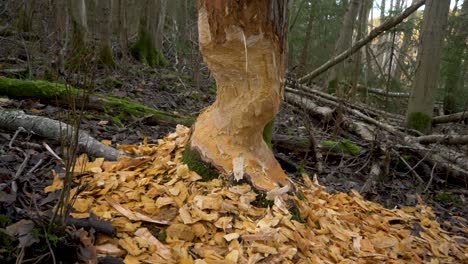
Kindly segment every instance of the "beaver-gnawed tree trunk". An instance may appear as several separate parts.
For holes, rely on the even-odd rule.
[[[289,184],[288,178],[275,158],[272,151],[263,138],[263,130],[272,120],[277,112],[281,101],[284,77],[284,55],[286,32],[286,0],[228,0],[224,1],[198,0],[198,18],[199,40],[201,52],[217,83],[217,97],[215,103],[202,112],[193,127],[192,135],[186,152],[196,153],[200,161],[211,166],[225,175],[249,180],[256,189],[267,191]],[[197,171],[199,163],[189,159],[184,159],[193,170]],[[192,158],[196,155],[187,155]]]

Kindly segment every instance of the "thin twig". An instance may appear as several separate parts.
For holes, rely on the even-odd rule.
[[[434,163],[434,164],[431,171],[430,178],[430,179],[425,188],[423,192],[425,193],[425,191],[426,193],[431,184],[433,180],[435,168],[436,168],[437,163]]]

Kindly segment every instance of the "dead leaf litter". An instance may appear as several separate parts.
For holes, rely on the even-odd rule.
[[[91,162],[86,155],[82,155],[76,163],[77,181],[88,186],[86,190],[79,193],[73,205],[75,218],[85,218],[94,213],[101,220],[110,221],[117,231],[115,237],[98,234],[95,247],[98,254],[122,258],[125,264],[139,263],[318,263],[468,263],[468,245],[463,243],[464,239],[441,229],[430,207],[420,202],[418,206],[389,210],[376,203],[364,200],[357,192],[330,195],[305,175],[303,184],[297,186],[296,194],[280,193],[274,197],[274,205],[268,208],[260,208],[252,205],[258,195],[248,184],[229,186],[220,178],[207,182],[200,181],[201,177],[182,163],[182,154],[191,129],[178,125],[175,132],[158,141],[157,145],[150,145],[145,141],[140,145],[121,145],[118,149],[144,156],[139,158],[123,157],[113,162],[98,158]],[[50,192],[61,189],[64,185],[56,175],[52,184],[44,190]],[[291,214],[287,206],[293,200],[301,216]]]

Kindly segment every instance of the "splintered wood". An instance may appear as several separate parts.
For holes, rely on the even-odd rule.
[[[305,177],[303,186],[298,186],[295,195],[279,191],[274,197],[274,205],[270,208],[260,208],[253,205],[258,196],[248,184],[229,186],[221,178],[207,182],[200,182],[201,177],[181,162],[183,150],[189,136],[189,128],[178,126],[175,133],[169,134],[156,145],[150,145],[145,142],[139,146],[120,146],[120,150],[144,156],[139,158],[121,157],[118,161],[110,162],[98,158],[91,163],[85,155],[80,157],[75,167],[77,183],[87,188],[79,193],[76,188],[71,192],[76,195],[73,205],[73,217],[84,218],[94,214],[100,219],[109,221],[118,229],[115,237],[97,235],[96,248],[98,253],[122,258],[126,263],[364,263],[468,263],[468,248],[464,238],[455,236],[441,229],[430,208],[421,203],[417,207],[389,210],[378,204],[365,200],[356,192],[331,195]],[[45,191],[50,192],[63,188],[62,182],[57,177]],[[301,216],[292,216],[287,205],[293,199]],[[302,219],[301,223],[292,219]]]

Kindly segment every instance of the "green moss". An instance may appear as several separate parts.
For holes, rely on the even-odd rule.
[[[107,45],[106,45],[102,47],[99,53],[99,60],[100,64],[111,68],[115,68],[116,66],[116,64],[114,60],[111,47]]]
[[[263,138],[267,145],[271,148],[272,148],[272,137],[274,124],[274,120],[272,120],[264,127],[263,134]]]
[[[426,133],[430,131],[432,120],[432,118],[428,115],[424,113],[420,112],[411,112],[413,113],[409,113],[406,122],[406,127],[408,128],[417,130],[423,133]]]
[[[54,102],[55,99],[67,98],[70,94],[76,94],[80,93],[80,90],[62,84],[45,81],[35,81],[23,80],[0,77],[0,96],[5,95],[11,98],[17,98],[32,97]],[[108,114],[112,114],[112,112],[116,112],[119,114],[120,122],[131,116],[139,118],[151,116],[154,116],[156,120],[162,124],[180,124],[188,126],[194,123],[195,119],[194,117],[182,117],[178,115],[161,111],[136,103],[131,102],[125,99],[111,96],[95,95],[101,101],[99,101]],[[114,83],[118,83],[117,79]]]
[[[461,205],[462,203],[461,199],[455,194],[454,194],[447,192],[439,192],[434,196],[434,200],[441,203],[445,205],[452,204],[457,205]]]
[[[137,42],[131,47],[131,52],[132,56],[143,63],[148,65],[152,67],[160,66],[164,66],[168,64],[168,62],[161,50],[155,48],[150,36],[145,30],[140,30]]]
[[[261,192],[259,193],[258,193],[255,200],[252,204],[257,207],[262,208],[266,208],[271,207],[274,205],[274,201],[270,200],[269,201],[266,197],[266,193],[265,192]]]
[[[330,149],[333,151],[340,152],[347,154],[354,155],[352,156],[357,156],[361,153],[362,147],[359,146],[352,142],[352,141],[346,139],[336,142],[338,141],[327,140],[320,143],[321,145]]]
[[[112,77],[109,77],[104,80],[103,85],[107,88],[111,89],[116,88],[121,88],[124,84],[124,82],[116,78]]]
[[[35,81],[31,81],[8,78],[0,77],[0,95],[5,95],[12,98],[27,97],[34,97],[39,99],[46,98],[50,99],[56,97],[61,97],[72,91],[75,91],[75,89],[67,88],[64,84],[54,83],[39,80]]]
[[[301,216],[300,211],[297,205],[293,202],[290,208],[289,207],[289,211],[292,217],[291,219],[301,223],[305,223],[305,221]]]
[[[114,124],[119,127],[124,127],[124,125],[119,116],[115,116],[111,118],[113,119],[112,120],[113,124]]]
[[[336,92],[338,84],[338,80],[336,79],[332,79],[334,80],[329,81],[328,86],[328,93],[333,94]]]
[[[189,126],[193,123],[195,119],[193,117],[185,118],[175,114],[172,114],[154,109],[140,104],[131,102],[125,99],[116,97],[108,96],[98,96],[102,101],[105,106],[114,109],[118,109],[122,113],[136,117],[146,117],[152,115],[156,117],[161,123],[172,124],[176,123],[184,125]],[[122,114],[119,118],[123,119]]]
[[[4,215],[0,215],[0,228],[4,228],[10,223],[10,219],[6,216]]]
[[[185,147],[185,149],[183,153],[182,160],[185,164],[187,164],[190,169],[190,170],[194,171],[199,174],[202,178],[203,181],[209,181],[218,178],[220,174],[217,170],[202,160],[198,152],[190,148],[190,141]]]
[[[301,192],[303,191],[298,190],[296,193],[296,197],[300,200],[304,200],[305,198],[303,193]]]
[[[165,242],[167,238],[167,234],[161,230],[158,234],[157,237],[159,241],[164,242]]]

